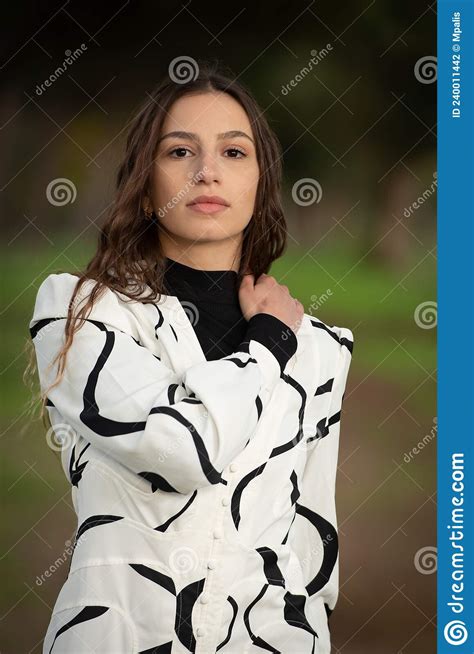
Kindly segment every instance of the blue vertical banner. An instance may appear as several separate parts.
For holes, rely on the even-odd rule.
[[[473,457],[474,425],[474,386],[473,381],[474,351],[474,204],[473,199],[474,177],[473,159],[474,145],[473,131],[474,115],[473,93],[474,75],[473,55],[474,39],[473,0],[439,0],[438,5],[437,101],[438,117],[438,374],[438,518],[437,535],[438,545],[437,654],[453,653],[474,654],[474,547],[473,528],[474,464]]]

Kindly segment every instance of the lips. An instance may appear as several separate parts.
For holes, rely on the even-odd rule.
[[[226,206],[229,206],[229,203],[223,198],[219,196],[212,196],[202,195],[193,199],[187,206],[191,206],[197,204],[214,204]]]
[[[195,198],[187,205],[192,211],[204,214],[213,214],[225,210],[230,204],[223,198],[219,196],[212,196],[202,195]]]
[[[229,207],[226,205],[213,202],[212,203],[206,202],[196,202],[187,206],[191,211],[203,214],[215,214],[215,213],[224,211]]]

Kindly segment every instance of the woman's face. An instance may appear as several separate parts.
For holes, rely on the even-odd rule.
[[[192,245],[197,242],[231,240],[235,242],[241,242],[241,233],[249,222],[253,214],[259,177],[259,171],[253,134],[247,114],[237,101],[224,92],[207,92],[197,95],[187,95],[177,100],[166,117],[155,158],[151,201],[157,218],[176,243]],[[191,208],[190,203],[200,195],[221,197],[227,204],[214,213],[215,206],[202,206],[200,211]]]

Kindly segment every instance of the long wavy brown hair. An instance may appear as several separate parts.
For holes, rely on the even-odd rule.
[[[157,302],[166,291],[164,283],[165,258],[160,245],[160,221],[155,214],[148,220],[143,210],[144,199],[150,197],[155,153],[165,119],[175,101],[188,94],[220,91],[228,94],[238,101],[248,115],[256,144],[256,152],[260,173],[253,216],[243,232],[238,281],[246,271],[253,273],[256,279],[263,273],[268,273],[272,262],[279,258],[286,249],[287,227],[281,204],[282,153],[280,144],[268,123],[261,108],[248,90],[218,63],[197,60],[197,76],[184,83],[179,83],[166,76],[139,109],[131,122],[126,141],[125,152],[117,173],[115,194],[99,234],[97,251],[82,273],[70,272],[79,277],[69,305],[65,327],[65,343],[49,366],[58,362],[58,374],[53,383],[38,397],[42,399],[41,416],[44,422],[47,393],[60,382],[63,376],[67,354],[76,332],[90,313],[94,303],[107,287],[140,302]],[[96,281],[85,304],[75,313],[76,297],[86,280]],[[30,339],[26,345],[30,352],[29,362],[24,374],[26,384],[36,370],[34,347]]]

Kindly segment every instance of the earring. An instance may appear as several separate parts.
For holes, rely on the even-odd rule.
[[[148,205],[144,208],[144,212],[147,220],[151,219],[151,218],[153,214],[153,210],[150,205]]]

